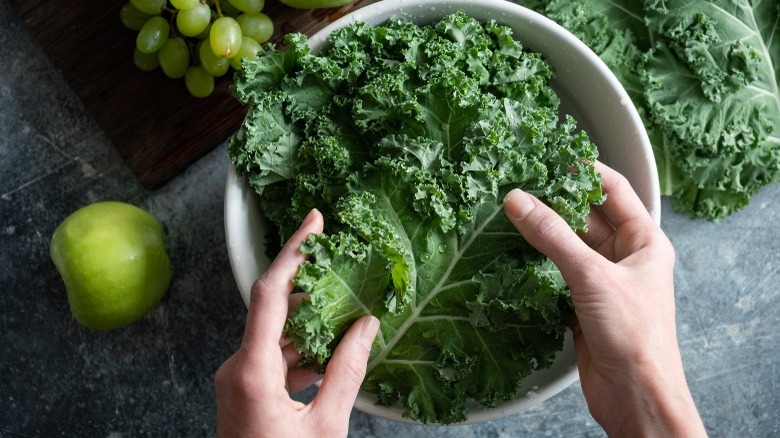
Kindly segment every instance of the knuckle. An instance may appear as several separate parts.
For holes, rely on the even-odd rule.
[[[238,363],[238,354],[234,354],[223,362],[217,370],[214,376],[214,382],[217,392],[229,389],[229,387],[238,368],[237,361]]]
[[[657,259],[666,261],[672,268],[675,263],[676,257],[676,253],[674,248],[670,240],[665,235],[661,233],[657,233],[653,239],[652,244],[658,254]]]
[[[252,294],[262,293],[262,291],[268,288],[269,284],[269,279],[267,273],[263,273],[261,276],[256,279],[252,285],[251,290]]]
[[[365,364],[361,362],[358,358],[351,357],[347,362],[343,370],[343,378],[347,379],[348,382],[356,386],[360,386],[362,383],[365,376]]]
[[[673,261],[675,257],[675,251],[671,242],[662,230],[653,224],[652,227],[648,226],[643,230],[637,230],[637,234],[644,236],[644,242],[646,246],[653,249],[661,257],[667,258]]]
[[[258,278],[254,282],[250,290],[250,301],[260,300],[271,288],[271,280],[268,274],[264,273]]]
[[[602,263],[600,259],[587,255],[580,259],[576,266],[574,274],[576,277],[570,280],[576,285],[581,285],[589,287],[593,287],[595,285],[603,285],[607,279],[609,279],[611,274],[608,270],[606,266]]]
[[[214,378],[215,390],[218,394],[229,394],[233,397],[246,398],[252,394],[262,390],[263,386],[258,379],[256,372],[252,372],[252,368],[242,356],[240,352],[226,361],[217,371]]]
[[[604,178],[603,184],[605,185],[604,190],[608,192],[615,190],[621,190],[630,187],[630,183],[626,177],[621,173],[617,172],[613,172],[608,179]]]
[[[221,393],[224,389],[227,383],[228,377],[228,362],[226,362],[220,366],[214,376],[214,383],[216,393]]]

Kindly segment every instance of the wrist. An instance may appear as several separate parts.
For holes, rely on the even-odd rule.
[[[686,382],[681,360],[660,362],[656,361],[647,361],[635,367],[624,385],[615,392],[619,395],[615,405],[618,415],[610,415],[610,423],[602,425],[609,436],[663,436],[686,437],[705,437],[706,433]]]

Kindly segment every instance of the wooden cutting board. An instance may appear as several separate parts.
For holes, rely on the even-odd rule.
[[[186,90],[183,79],[175,80],[165,77],[159,69],[153,72],[141,72],[133,65],[132,58],[137,32],[125,28],[119,20],[119,10],[127,0],[82,1],[28,0],[11,0],[26,26],[48,55],[141,182],[146,188],[153,189],[167,182],[196,160],[221,143],[239,127],[246,110],[229,94],[232,72],[218,80],[214,93],[206,99],[192,98]],[[271,41],[280,44],[285,33],[298,32],[310,35],[345,14],[376,0],[358,0],[340,8],[301,10],[290,8],[275,0],[266,0],[264,11],[275,23],[275,32]]]

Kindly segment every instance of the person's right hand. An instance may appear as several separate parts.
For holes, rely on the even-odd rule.
[[[593,207],[588,218],[589,230],[578,236],[556,213],[536,198],[519,190],[512,190],[504,199],[505,212],[526,240],[556,264],[570,288],[575,308],[574,340],[582,388],[591,413],[609,435],[626,436],[667,435],[679,436],[706,435],[686,382],[676,335],[673,276],[674,250],[669,240],[655,223],[625,177],[598,162],[597,169],[602,175],[606,202],[599,208]]]

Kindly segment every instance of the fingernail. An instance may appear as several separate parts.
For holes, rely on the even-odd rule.
[[[317,210],[316,208],[313,208],[307,215],[304,219],[301,226],[305,226],[309,224],[315,219]]]
[[[512,219],[520,220],[526,217],[535,207],[535,203],[531,196],[525,192],[519,189],[513,189],[504,197],[504,206],[506,214]]]
[[[370,352],[372,345],[377,333],[379,325],[379,320],[372,315],[367,318],[363,320],[358,334],[359,342]]]

